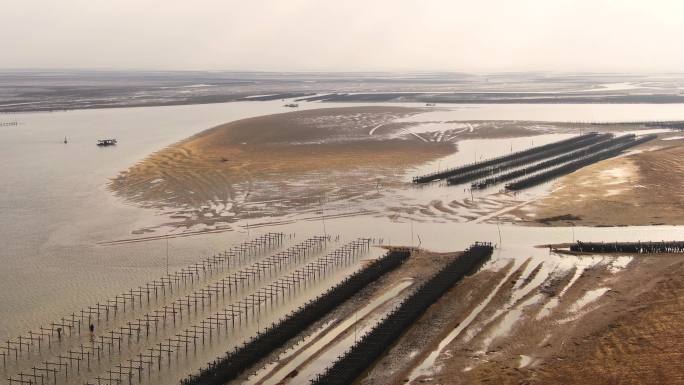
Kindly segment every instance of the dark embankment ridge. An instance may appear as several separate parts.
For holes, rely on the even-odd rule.
[[[447,178],[447,185],[455,185],[470,182],[480,178],[497,174],[507,170],[530,164],[570,152],[583,149],[594,144],[604,141],[611,138],[611,134],[602,134],[585,138],[572,143],[568,143],[530,155],[501,164],[483,169],[475,172],[458,175]]]
[[[210,363],[207,367],[181,381],[181,385],[222,385],[236,378],[249,368],[317,321],[365,287],[385,274],[401,265],[410,255],[410,251],[406,249],[399,249],[388,252],[380,258],[371,262],[365,267],[348,277],[340,283],[288,315],[283,319],[262,331],[241,346]]]
[[[562,165],[551,169],[511,183],[506,185],[506,189],[511,190],[520,190],[538,185],[557,177],[571,173],[584,167],[592,164],[618,155],[623,151],[627,149],[646,142],[656,138],[656,134],[647,135],[637,138],[634,134],[626,135],[629,140],[599,152]]]
[[[422,285],[370,331],[365,335],[344,355],[332,364],[326,371],[310,383],[314,385],[349,385],[386,351],[422,314],[448,290],[455,284],[467,275],[471,274],[478,268],[491,256],[493,249],[492,245],[476,243],[456,259],[448,264],[439,272]]]
[[[604,140],[592,145],[578,149],[568,153],[531,165],[531,166],[498,175],[476,182],[471,185],[472,188],[481,189],[500,183],[512,180],[519,178],[572,161],[579,159],[585,156],[599,152],[622,143],[628,142],[633,139],[628,136],[623,136],[614,138],[609,134]]]
[[[586,242],[578,241],[574,244],[570,245],[570,251],[581,253],[619,253],[642,254],[675,253],[684,253],[684,241],[639,242]]]
[[[536,147],[506,155],[452,168],[431,173],[413,178],[413,183],[427,183],[438,180],[448,178],[457,178],[473,174],[479,174],[493,171],[504,167],[512,162],[523,161],[528,161],[529,157],[543,156],[551,151],[563,149],[567,146],[572,146],[600,136],[596,133],[589,133],[584,135],[579,136]]]

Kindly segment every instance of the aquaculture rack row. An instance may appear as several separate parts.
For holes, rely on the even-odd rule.
[[[545,159],[576,150],[605,140],[611,137],[609,134],[602,134],[589,136],[577,141],[559,146],[509,161],[469,172],[452,176],[447,179],[447,185],[455,185],[469,182],[487,176],[496,174],[506,170],[529,164]]]
[[[166,305],[162,306],[160,310],[155,310],[151,313],[146,314],[135,320],[140,324],[144,324],[149,330],[150,319],[155,319],[155,329],[160,318],[165,321],[167,317],[172,317],[174,324],[177,313],[180,317],[185,309],[189,315],[191,310],[200,306],[204,309],[205,302],[211,303],[213,298],[218,300],[219,296],[225,297],[226,291],[231,295],[241,289],[256,283],[263,275],[281,268],[283,264],[290,262],[298,262],[310,254],[321,250],[324,246],[325,242],[329,240],[329,236],[314,236],[284,250],[256,262],[214,282],[181,297]],[[100,313],[97,314],[99,321]]]
[[[223,328],[227,334],[230,326],[231,330],[236,327],[236,318],[240,324],[251,316],[258,316],[263,305],[273,305],[273,301],[298,288],[305,284],[307,280],[318,278],[323,274],[333,265],[347,261],[369,248],[370,239],[359,239],[349,243],[326,255],[297,269],[291,273],[266,286],[221,310],[188,327],[171,337],[165,339],[146,351],[149,358],[148,367],[139,369],[138,375],[139,381],[143,369],[149,370],[155,362],[159,371],[164,360],[172,362],[171,353],[175,352],[177,357],[180,353],[187,354],[191,347],[194,351],[197,346],[213,339],[214,334],[220,335]],[[133,373],[121,372],[122,365],[114,365],[114,379],[120,381],[128,377],[128,382],[131,384]],[[124,362],[123,368],[128,367],[131,363],[131,359]],[[120,352],[122,340],[117,340],[117,347]],[[135,336],[131,334],[126,335],[129,339]],[[139,330],[136,338],[140,337]]]
[[[439,171],[424,175],[412,178],[414,183],[428,183],[433,181],[461,175],[472,172],[477,172],[523,158],[534,156],[558,148],[564,148],[564,146],[572,145],[578,142],[583,142],[600,134],[593,132],[564,140],[536,147],[506,155],[462,166]]]
[[[106,301],[84,309],[49,324],[49,327],[39,327],[38,331],[30,331],[14,339],[8,339],[5,343],[0,345],[0,355],[3,361],[3,367],[7,367],[7,360],[15,360],[17,365],[29,363],[22,362],[25,355],[27,360],[32,360],[32,349],[36,350],[39,358],[44,344],[49,350],[55,342],[68,349],[50,360],[39,362],[31,368],[31,373],[19,373],[7,379],[11,384],[34,383],[43,383],[51,373],[55,380],[58,372],[62,372],[68,377],[69,368],[74,365],[80,370],[81,361],[86,362],[89,368],[91,358],[99,358],[107,351],[111,351],[114,344],[120,345],[123,338],[135,335],[139,338],[143,329],[149,334],[150,325],[165,321],[167,310],[171,313],[171,307],[164,306],[164,311],[156,311],[133,320],[118,328],[107,332],[95,339],[89,344],[78,344],[78,340],[68,341],[73,337],[80,338],[83,326],[87,329],[90,323],[99,322],[102,314],[108,319],[110,311],[116,316],[118,308],[123,314],[128,309],[134,309],[137,303],[140,308],[145,298],[149,305],[152,294],[156,298],[160,291],[163,296],[168,289],[171,293],[183,283],[193,282],[201,276],[213,274],[221,264],[231,263],[233,259],[241,260],[280,245],[284,238],[284,233],[267,233],[194,264],[140,287]],[[314,237],[303,244],[324,242],[325,237]],[[204,290],[203,295],[209,294],[210,290]]]
[[[311,381],[311,385],[343,385],[352,384],[357,377],[372,363],[409,327],[423,314],[428,307],[436,301],[450,288],[465,276],[472,273],[491,256],[493,250],[492,245],[476,243],[467,250],[459,257],[448,264],[439,272],[422,285],[389,314],[382,319],[376,326],[363,337],[321,374]]]
[[[560,166],[505,185],[508,190],[520,190],[538,185],[562,175],[568,174],[588,165],[616,156],[621,152],[626,149],[648,141],[654,139],[656,135],[647,135],[637,138],[632,134],[626,136],[629,140],[607,149],[591,155],[583,157],[575,161],[564,164]]]
[[[577,243],[570,246],[570,250],[574,252],[593,253],[622,253],[639,254],[662,253],[684,253],[684,241],[671,241],[649,242],[585,242],[577,241]]]
[[[317,297],[299,308],[234,350],[226,353],[226,355],[209,364],[207,368],[202,369],[196,374],[190,376],[181,382],[182,385],[215,385],[224,384],[236,378],[247,369],[290,340],[369,284],[373,282],[383,275],[401,265],[410,255],[410,250],[393,250],[374,261]]]
[[[156,335],[159,323],[166,324],[167,319],[171,318],[175,326],[177,317],[182,320],[184,310],[190,317],[192,309],[205,308],[205,303],[211,306],[212,300],[218,301],[219,297],[225,297],[227,289],[229,295],[256,282],[262,275],[274,269],[280,268],[283,263],[301,260],[309,254],[321,249],[329,237],[325,236],[315,236],[276,254],[270,256],[215,282],[175,300],[161,308],[145,314],[110,332],[120,336],[133,336],[133,331],[139,341],[144,329],[144,337],[149,337],[152,325]],[[110,339],[102,341],[101,335],[99,343],[101,348],[107,347],[111,351],[114,341]],[[254,294],[246,298],[254,303]],[[233,314],[241,314],[226,309],[225,313],[229,311]],[[242,309],[243,303],[238,302]],[[120,351],[120,344],[117,345]],[[247,304],[243,305],[247,309]]]
[[[40,327],[38,332],[29,331],[26,336],[20,336],[16,340],[9,340],[5,343],[9,346],[17,345],[17,349],[4,349],[0,346],[0,355],[4,352],[14,351],[16,356],[22,352],[22,346],[26,346],[26,350],[29,351],[34,342],[40,347],[42,342],[50,345],[53,338],[70,336],[76,333],[80,334],[84,322],[92,322],[94,317],[99,322],[101,314],[108,315],[110,311],[116,313],[120,308],[123,313],[128,309],[135,309],[136,300],[140,306],[145,298],[149,302],[152,295],[156,298],[160,293],[164,295],[168,289],[172,294],[174,287],[178,288],[181,284],[191,282],[203,275],[210,274],[221,264],[229,262],[233,259],[242,259],[252,255],[280,245],[284,238],[284,233],[268,233],[254,239],[185,267],[176,272],[165,275],[158,280],[152,281],[101,303],[81,309],[79,313],[73,313],[55,322],[50,322],[49,327]]]
[[[184,306],[191,307],[193,302],[182,302],[176,307],[164,306],[164,312],[156,311],[130,322],[123,326],[100,335],[88,344],[70,350],[63,355],[56,356],[55,360],[41,362],[32,368],[34,373],[21,372],[8,379],[12,383],[20,384],[23,378],[36,377],[25,381],[31,381],[35,384],[40,379],[41,384],[48,381],[47,370],[52,374],[53,383],[57,384],[57,373],[66,380],[70,371],[79,373],[83,364],[89,369],[91,360],[99,360],[113,351],[120,353],[123,345],[140,341],[141,337],[149,337],[152,322],[156,333],[158,324],[166,321],[166,317],[172,316],[174,320],[177,315],[182,318]],[[244,319],[248,317],[247,311],[264,302],[267,293],[257,292],[216,314],[205,319],[198,325],[194,325],[148,349],[143,356],[149,359],[141,361],[150,366],[155,359],[160,368],[165,354],[170,361],[172,351],[178,353],[182,346],[187,354],[189,346],[195,347],[200,341],[204,343],[206,334],[211,339],[213,330],[219,327],[219,322],[223,321],[227,329],[229,319],[234,326],[234,318]],[[347,257],[349,253],[358,247],[359,242],[354,242],[321,259],[314,265],[307,265],[297,270],[286,279],[288,286],[282,284],[278,287],[290,289],[294,286],[298,286],[305,280],[326,268],[320,261],[339,261]],[[127,377],[130,384],[135,373],[131,368],[136,369],[139,381],[144,369],[142,365],[134,365],[142,359],[139,355],[113,366],[102,375],[93,379],[99,385],[120,382]],[[291,248],[304,254],[318,243],[330,238],[316,236]],[[268,292],[273,296],[281,291],[269,288],[261,291]],[[205,294],[218,296],[217,291]],[[284,251],[275,255],[285,255]]]
[[[497,175],[474,183],[470,186],[475,189],[482,189],[500,183],[505,182],[528,175],[565,163],[569,162],[594,153],[608,149],[618,144],[630,141],[634,139],[628,135],[613,138],[609,134],[606,139],[597,143],[545,161],[537,163],[525,168],[519,169],[503,174]]]

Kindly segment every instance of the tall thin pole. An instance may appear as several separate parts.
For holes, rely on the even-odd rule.
[[[327,236],[325,221],[324,200],[325,202],[325,192],[323,195],[323,198],[321,202],[321,217],[322,221],[323,231],[324,236]]]
[[[358,317],[358,308],[355,312],[354,332],[354,341],[356,344],[357,340],[357,335]]]
[[[322,216],[323,230],[324,236],[327,236],[325,220],[325,216],[324,212],[322,212]]]
[[[166,241],[166,273],[168,276],[169,272],[169,240],[167,236]]]
[[[500,226],[497,222],[497,226],[499,238],[499,247],[501,247],[502,241]]]
[[[410,220],[411,236],[411,245],[413,248],[414,244],[414,238],[413,223],[413,219]]]
[[[247,233],[248,238],[250,237],[249,220],[250,213],[248,209],[247,212],[246,221]]]

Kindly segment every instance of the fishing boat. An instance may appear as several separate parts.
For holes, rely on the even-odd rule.
[[[118,144],[116,139],[100,139],[102,140],[98,140],[97,145],[100,146],[109,146]]]

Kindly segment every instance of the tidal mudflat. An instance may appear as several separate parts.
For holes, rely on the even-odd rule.
[[[581,373],[563,359],[587,363],[613,345],[624,352],[625,336],[650,324],[665,325],[677,311],[678,272],[684,261],[679,255],[637,256],[568,256],[536,245],[581,241],[676,240],[680,231],[676,158],[681,146],[677,132],[650,122],[675,116],[672,104],[630,109],[633,118],[620,123],[617,107],[591,107],[576,116],[567,108],[541,105],[497,108],[493,106],[357,105],[299,101],[301,111],[289,111],[280,100],[206,105],[16,114],[19,125],[1,128],[13,139],[4,144],[6,185],[3,197],[4,242],[0,331],[7,342],[5,378],[33,375],[31,362],[57,362],[59,383],[112,383],[119,380],[162,385],[177,382],[364,266],[393,246],[416,250],[404,265],[369,286],[243,374],[240,381],[302,383],[314,377],[410,293],[476,240],[491,242],[497,247],[491,259],[476,273],[464,279],[435,303],[368,373],[362,384],[437,381],[441,383],[522,382],[547,383],[576,374],[577,384],[592,378],[589,363]],[[519,194],[497,187],[474,191],[467,185],[448,186],[440,182],[418,187],[410,182],[416,175],[496,157],[589,133],[656,133],[659,139]],[[331,265],[278,303],[254,306],[289,279],[323,269],[323,258],[359,238],[370,239],[367,251]],[[209,272],[204,264],[232,247],[246,244],[270,233],[282,233],[283,244]],[[264,261],[316,236],[326,237],[324,249],[303,253],[277,269],[259,272]],[[630,354],[608,355],[616,379],[636,376],[619,369],[651,353],[629,342]],[[663,333],[633,338],[648,338],[676,357],[678,347],[666,345],[674,339]],[[250,304],[235,330],[226,309]],[[223,296],[236,273],[253,285]],[[97,148],[95,138],[115,135],[120,143],[110,148]],[[665,312],[646,304],[655,298],[673,308]],[[189,285],[167,282],[169,274]],[[95,358],[100,348],[108,358]],[[86,326],[96,326],[91,338]]]

